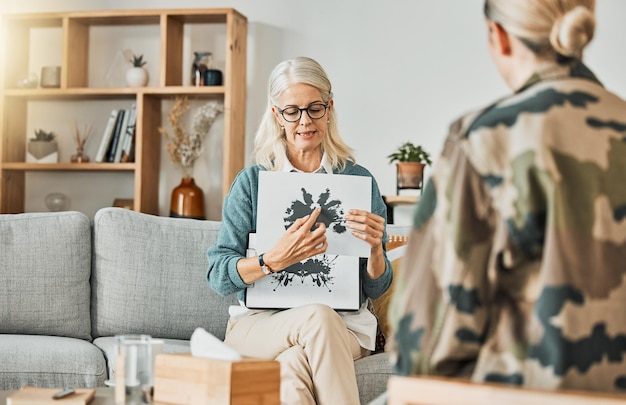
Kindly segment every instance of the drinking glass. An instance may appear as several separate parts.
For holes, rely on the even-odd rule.
[[[150,404],[152,401],[152,394],[154,383],[151,336],[147,335],[117,335],[116,340],[115,389],[115,401],[117,405],[137,405]]]

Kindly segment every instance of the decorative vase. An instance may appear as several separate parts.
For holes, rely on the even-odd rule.
[[[205,78],[204,74],[207,70],[212,68],[212,53],[204,51],[205,52],[194,52],[194,60],[192,64],[191,79],[191,84],[195,86],[202,86],[206,84],[204,82]]]
[[[77,147],[77,153],[71,156],[71,162],[74,163],[87,163],[90,161],[89,157],[85,154],[83,148],[81,147]]]
[[[43,66],[41,72],[41,80],[40,84],[42,88],[60,88],[60,82],[61,66]]]
[[[48,194],[45,198],[45,203],[48,209],[53,212],[65,211],[69,209],[69,202],[70,204],[69,198],[65,195],[61,193],[55,193],[57,192]]]
[[[194,178],[186,176],[182,178],[182,179],[180,184],[172,190],[170,209],[170,217],[180,218],[205,219],[204,208],[203,190],[195,184]]]
[[[207,69],[204,73],[204,83],[202,83],[206,86],[221,86],[222,84],[222,73],[220,70],[212,69]]]
[[[129,87],[142,87],[146,85],[148,81],[149,75],[145,68],[141,67],[132,67],[127,70],[126,75],[126,81]]]

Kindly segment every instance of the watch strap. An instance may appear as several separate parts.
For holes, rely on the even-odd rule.
[[[264,254],[265,253],[263,253],[259,255],[259,264],[264,274],[268,275],[275,272],[265,263],[263,258]]]

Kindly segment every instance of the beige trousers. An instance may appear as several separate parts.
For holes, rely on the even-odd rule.
[[[370,352],[361,348],[353,334],[348,331],[340,317],[333,309],[327,306],[314,304],[282,311],[264,311],[229,321],[225,339],[225,343],[245,356],[257,358],[276,359],[281,364],[281,403],[285,405],[356,405],[360,404],[354,365],[354,361]]]

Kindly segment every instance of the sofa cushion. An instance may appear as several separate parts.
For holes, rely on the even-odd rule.
[[[5,214],[0,215],[0,333],[13,334],[56,335],[91,340],[90,300],[91,248],[91,232],[90,221],[84,214],[77,212]]]
[[[94,337],[109,336],[120,334],[147,334],[157,338],[189,339],[196,327],[202,327],[220,339],[224,338],[228,315],[228,306],[236,303],[236,296],[221,297],[210,288],[206,279],[208,264],[206,256],[207,249],[216,241],[220,222],[152,216],[120,208],[105,208],[95,213],[93,230],[94,256],[92,286],[92,332]]]
[[[387,381],[392,372],[391,360],[389,353],[377,353],[357,360],[355,363],[355,369],[359,392],[359,395],[361,404],[367,404],[386,390]]]
[[[106,367],[105,358],[101,350],[89,342],[72,338],[52,336],[19,335],[3,334],[0,339],[0,390],[17,389],[24,385],[30,385],[49,388],[69,386],[74,387],[91,387],[102,386],[106,378]]]

